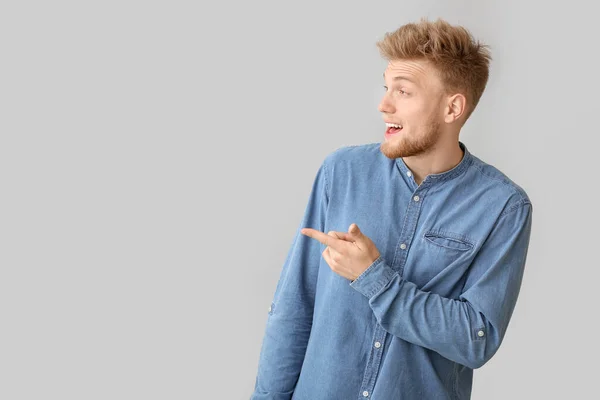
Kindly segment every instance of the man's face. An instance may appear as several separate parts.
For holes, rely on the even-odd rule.
[[[381,145],[381,152],[389,158],[408,157],[420,154],[424,154],[433,149],[441,136],[441,128],[444,122],[443,115],[445,97],[442,84],[435,69],[425,61],[415,60],[395,60],[389,62],[384,74],[384,78],[386,90],[378,108],[382,115],[385,122],[401,125],[401,129],[386,127],[385,138]]]

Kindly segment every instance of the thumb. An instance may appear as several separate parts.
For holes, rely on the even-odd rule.
[[[362,233],[359,228],[357,224],[353,223],[354,224],[351,224],[349,228],[349,232],[353,237],[358,238],[362,238]]]
[[[365,236],[360,229],[357,224],[353,223],[354,224],[351,224],[348,231],[349,231],[348,235],[352,238],[353,238],[355,243],[359,249],[363,250],[367,249],[370,245],[370,239]]]

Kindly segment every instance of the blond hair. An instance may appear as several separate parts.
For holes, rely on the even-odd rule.
[[[433,22],[423,18],[417,23],[409,23],[402,26],[395,31],[386,33],[383,39],[376,44],[382,56],[389,61],[396,60],[425,60],[435,67],[444,85],[446,94],[462,93],[467,98],[467,108],[465,112],[465,122],[469,117],[481,98],[489,77],[489,65],[492,58],[489,50],[489,46],[475,40],[469,31],[461,26],[454,26],[439,18]]]

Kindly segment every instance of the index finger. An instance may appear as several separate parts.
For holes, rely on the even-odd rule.
[[[317,240],[323,244],[331,247],[335,250],[340,251],[342,250],[343,241],[334,237],[328,235],[320,231],[310,228],[301,228],[301,233],[309,237],[313,238]]]

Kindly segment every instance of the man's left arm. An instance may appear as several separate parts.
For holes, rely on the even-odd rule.
[[[371,307],[378,321],[386,331],[409,342],[431,349],[449,359],[472,368],[478,368],[485,364],[497,351],[503,339],[515,306],[520,289],[529,245],[532,221],[532,204],[525,200],[503,212],[471,265],[463,293],[456,299],[447,298],[434,293],[420,290],[417,285],[404,279],[379,256],[367,269],[351,282],[350,286],[368,298]]]

